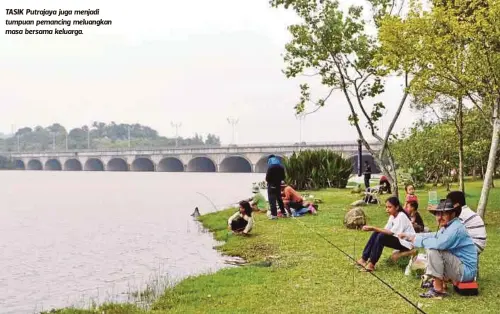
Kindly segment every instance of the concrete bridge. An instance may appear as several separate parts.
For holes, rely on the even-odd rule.
[[[345,158],[351,158],[355,165],[358,147],[356,142],[350,143],[310,143],[302,145],[296,144],[251,145],[236,145],[212,147],[190,147],[168,148],[98,150],[60,151],[1,153],[0,154],[14,161],[16,169],[22,170],[107,171],[147,171],[170,172],[267,172],[267,158],[270,154],[274,154],[280,158],[302,150],[313,150],[328,149],[339,153]],[[373,157],[367,152],[363,150],[363,160],[369,160],[373,165]],[[375,150],[380,147],[374,144]]]

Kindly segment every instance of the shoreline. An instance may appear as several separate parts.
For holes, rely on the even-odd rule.
[[[324,202],[319,206],[318,215],[308,215],[293,219],[268,220],[266,214],[256,214],[254,228],[248,238],[227,234],[227,219],[236,209],[232,208],[199,216],[196,220],[220,243],[213,248],[225,256],[238,256],[248,262],[242,266],[224,268],[212,273],[187,277],[165,291],[153,302],[150,310],[142,310],[129,305],[114,305],[94,311],[67,311],[55,312],[67,314],[102,313],[103,309],[112,309],[114,314],[173,313],[274,313],[278,312],[297,313],[352,313],[356,312],[385,313],[414,313],[415,309],[367,273],[359,272],[346,257],[294,220],[298,219],[340,247],[352,256],[359,255],[370,234],[366,232],[347,229],[343,226],[343,218],[353,201],[359,199],[359,195],[351,194],[350,189],[328,189],[313,192]],[[390,263],[391,250],[385,250],[376,270],[377,274],[410,300],[420,303],[425,313],[438,313],[445,309],[450,312],[463,312],[488,313],[489,309],[500,308],[500,299],[497,295],[500,274],[495,271],[496,255],[500,246],[500,234],[496,232],[500,225],[500,189],[492,189],[487,215],[488,246],[481,258],[480,295],[474,298],[459,296],[450,290],[451,297],[440,301],[420,299],[417,294],[421,293],[419,277],[404,275],[405,265]],[[369,205],[363,207],[370,225],[380,226],[386,224],[387,216],[381,205]],[[480,193],[481,182],[467,182],[468,202],[475,209]],[[434,216],[422,209],[423,220],[430,227],[435,227]],[[427,202],[427,190],[416,191],[423,205]],[[441,186],[438,190],[440,195],[447,192]]]

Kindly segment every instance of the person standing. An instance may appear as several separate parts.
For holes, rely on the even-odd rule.
[[[277,219],[277,209],[276,202],[280,210],[284,217],[287,215],[285,209],[281,193],[281,183],[285,178],[285,170],[280,161],[275,155],[270,155],[268,158],[268,167],[265,179],[267,183],[268,199],[270,207],[271,214],[270,219]]]
[[[365,187],[366,189],[370,187],[371,171],[371,167],[368,161],[365,161],[365,165],[364,180]]]

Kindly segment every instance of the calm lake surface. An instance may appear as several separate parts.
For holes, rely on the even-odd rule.
[[[42,310],[67,306],[88,306],[92,300],[97,302],[127,300],[131,292],[143,289],[154,280],[175,282],[189,275],[214,271],[226,266],[223,257],[212,248],[216,243],[210,234],[203,231],[190,215],[197,205],[202,214],[214,210],[213,202],[219,209],[251,196],[251,183],[264,180],[264,174],[180,173],[113,172],[72,172],[0,171],[0,191],[2,205],[0,211],[0,313],[37,313]],[[210,200],[196,192],[204,193]]]

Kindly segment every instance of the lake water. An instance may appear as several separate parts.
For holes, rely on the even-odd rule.
[[[153,279],[174,282],[189,275],[214,271],[226,266],[223,257],[212,248],[216,243],[210,234],[203,231],[190,215],[197,205],[202,214],[214,210],[213,202],[219,209],[251,196],[251,183],[264,180],[263,174],[182,173],[112,172],[60,172],[0,171],[0,192],[2,205],[0,211],[0,313],[37,313],[42,310],[73,305],[86,307],[92,300],[97,302],[126,300],[131,292],[144,289]]]

